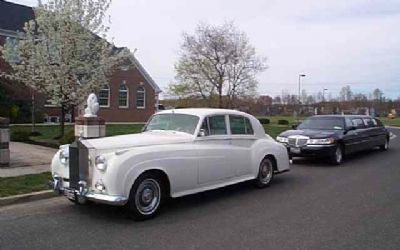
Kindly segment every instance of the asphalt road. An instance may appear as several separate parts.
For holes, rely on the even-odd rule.
[[[127,218],[124,209],[100,205],[80,206],[71,203],[62,197],[0,208],[0,249],[147,249],[400,249],[400,130],[395,130],[398,137],[391,141],[391,148],[388,152],[373,151],[365,152],[351,157],[340,167],[332,166],[322,161],[300,161],[295,163],[290,172],[277,176],[270,187],[262,190],[255,189],[249,182],[227,188],[173,200],[156,219],[143,222],[135,222]]]

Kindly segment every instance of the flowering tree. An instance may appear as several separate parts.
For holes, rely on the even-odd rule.
[[[106,34],[109,29],[105,20],[107,16],[106,12],[112,0],[82,0],[78,1],[60,0],[50,0],[45,3],[39,0],[38,7],[34,9],[35,19],[26,23],[18,41],[8,41],[0,51],[7,62],[11,65],[12,69],[7,75],[11,79],[22,82],[33,89],[46,95],[51,103],[61,107],[61,136],[64,135],[64,113],[82,102],[90,92],[97,92],[108,80],[112,73],[120,63],[126,61],[130,52],[126,49],[118,50],[106,40]]]

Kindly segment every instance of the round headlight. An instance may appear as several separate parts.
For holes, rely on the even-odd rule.
[[[59,159],[62,164],[67,165],[69,161],[69,147],[66,147],[62,148],[59,154]]]
[[[95,164],[96,168],[102,171],[105,171],[107,167],[107,165],[106,158],[104,156],[100,155],[95,158]]]

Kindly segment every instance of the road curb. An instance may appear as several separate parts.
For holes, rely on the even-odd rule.
[[[29,202],[44,199],[55,197],[58,195],[52,190],[44,190],[46,191],[42,191],[25,194],[11,196],[5,197],[0,198],[0,207],[15,204]]]

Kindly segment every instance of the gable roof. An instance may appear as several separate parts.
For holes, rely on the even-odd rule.
[[[23,31],[24,24],[28,21],[34,19],[34,10],[30,7],[5,1],[4,0],[0,0],[0,29],[4,30],[13,31]]]
[[[5,1],[6,0],[0,0],[0,35],[15,37],[19,36],[16,32],[23,31],[24,23],[34,19],[34,13],[33,8],[26,6]],[[132,54],[130,59],[132,63],[143,76],[157,94],[163,91],[159,87],[148,73],[136,58]],[[117,51],[124,48],[115,48]]]
[[[132,63],[143,76],[145,79],[152,87],[157,94],[161,92],[162,92],[160,88],[159,87],[148,73],[136,58],[132,53],[131,59],[130,57]]]

